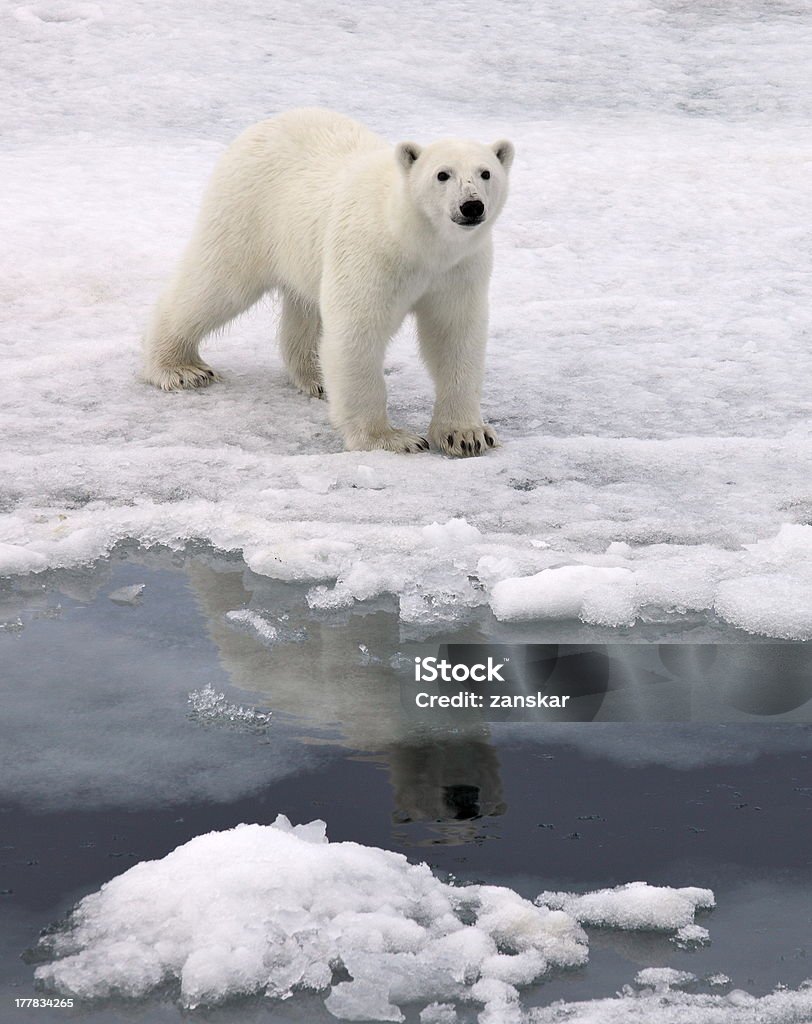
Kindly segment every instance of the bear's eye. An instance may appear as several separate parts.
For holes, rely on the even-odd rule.
[[[483,170],[481,173],[481,178],[485,180],[486,180],[490,179],[491,175],[490,171],[488,170]]]
[[[450,174],[445,171],[440,171],[437,175],[437,180],[442,181],[442,182],[446,181],[450,178]]]

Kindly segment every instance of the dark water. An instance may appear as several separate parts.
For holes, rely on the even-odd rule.
[[[84,571],[30,577],[0,590],[2,693],[0,800],[0,1020],[178,1021],[183,1014],[170,1003],[78,1005],[72,1010],[15,1010],[14,997],[34,996],[33,965],[21,958],[43,928],[63,917],[77,900],[140,860],[161,857],[197,834],[246,822],[270,823],[280,811],[296,822],[325,818],[331,841],[350,840],[396,850],[461,879],[509,885],[531,898],[544,889],[584,890],[639,880],[671,886],[698,885],[715,889],[718,908],[698,921],[710,929],[712,945],[695,951],[679,951],[666,937],[591,931],[589,965],[525,993],[526,1005],[611,995],[644,966],[672,966],[703,976],[721,972],[756,995],[812,976],[812,811],[810,651],[800,645],[736,644],[713,649],[660,647],[679,634],[637,632],[643,650],[585,648],[604,639],[564,624],[559,637],[507,632],[485,618],[436,635],[405,633],[385,605],[338,617],[311,615],[301,591],[252,576],[239,561],[213,555],[129,554]],[[415,715],[407,700],[413,651],[487,642],[581,643],[558,651],[557,670],[582,679],[566,658],[602,655],[573,722],[549,713],[523,721],[446,713]],[[332,1021],[318,998],[296,998],[278,1007],[261,999],[192,1015],[211,1021]],[[268,728],[199,721],[190,712],[186,695],[210,685],[232,703],[274,711]],[[226,615],[250,607],[282,642],[264,643],[250,624]],[[115,592],[143,582],[140,599]],[[684,632],[684,639],[699,640],[698,625]]]

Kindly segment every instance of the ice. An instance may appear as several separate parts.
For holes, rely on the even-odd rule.
[[[628,589],[633,586],[633,573],[628,569],[576,565],[548,569],[530,577],[502,580],[493,587],[491,605],[496,617],[501,620],[561,619],[579,617],[586,602],[590,600],[592,592],[609,588],[610,599],[616,587]]]
[[[710,935],[708,930],[701,926],[694,924],[690,924],[682,927],[677,930],[671,941],[681,949],[693,949],[710,944]]]
[[[483,535],[476,527],[472,526],[463,518],[454,518],[444,523],[435,522],[423,528],[422,533],[424,539],[430,546],[439,548],[467,546],[481,541]]]
[[[211,1006],[260,993],[282,1000],[303,991],[318,993],[333,1016],[353,1021],[402,1021],[407,1005],[423,1024],[453,1024],[471,1006],[480,1024],[729,1024],[806,1024],[812,1009],[812,982],[795,991],[782,988],[759,998],[739,989],[723,994],[679,990],[729,986],[728,976],[714,975],[700,981],[691,973],[669,967],[643,967],[616,998],[527,1008],[521,992],[556,968],[583,966],[587,960],[587,936],[566,910],[535,906],[507,887],[475,885],[459,887],[439,881],[425,864],[410,864],[403,855],[349,842],[329,843],[322,820],[296,826],[281,814],[272,825],[252,824],[196,837],[160,860],[139,863],[81,901],[61,927],[42,936],[36,977],[47,989],[89,1000],[173,993],[184,1007]],[[545,894],[550,906],[570,905],[586,920],[609,927],[669,929],[696,909],[713,905],[712,892],[696,888],[671,889],[635,884],[578,897],[564,893]]]
[[[649,987],[661,992],[673,988],[682,988],[697,982],[696,974],[671,968],[645,968],[637,973],[635,977],[635,983],[643,987]]]
[[[705,979],[708,985],[715,987],[722,987],[731,984],[731,979],[726,975],[721,973],[717,973],[709,976]]]
[[[812,988],[804,987],[797,991],[781,989],[758,998],[738,990],[722,995],[685,993],[671,989],[666,992],[644,990],[640,994],[624,993],[615,998],[573,1003],[560,1002],[530,1011],[526,1019],[527,1024],[634,1024],[757,1024],[807,1024],[812,1013]]]
[[[812,524],[784,524],[776,535],[745,546],[754,561],[753,570],[768,570],[722,581],[717,589],[713,607],[721,617],[747,631],[784,639],[812,639]],[[788,570],[794,570],[794,576],[788,575]]]
[[[188,695],[187,702],[190,709],[190,717],[202,724],[229,724],[264,731],[270,721],[271,713],[258,711],[228,702],[224,693],[217,691],[209,685],[199,690],[191,691]]]
[[[119,588],[112,592],[108,595],[109,599],[114,603],[122,605],[134,605],[138,604],[147,585],[140,583]]]
[[[584,925],[631,930],[656,931],[675,931],[694,924],[694,916],[697,909],[709,909],[715,906],[714,893],[708,889],[689,887],[676,889],[667,887],[651,886],[644,882],[634,882],[611,889],[596,890],[582,895],[562,892],[541,892],[536,899],[537,904],[564,911]]]
[[[490,603],[497,619],[508,621],[565,618],[578,618],[587,623],[606,626],[630,625],[656,609],[669,614],[713,610],[719,617],[747,631],[784,639],[808,639],[812,637],[812,526],[784,524],[775,535],[743,547],[742,552],[720,551],[702,544],[689,551],[678,545],[656,544],[643,549],[614,542],[588,565],[583,555],[578,564],[553,566],[531,576],[508,576],[492,584]],[[482,559],[487,574],[494,578],[494,563]],[[769,573],[755,571],[767,568]]]
[[[47,560],[43,555],[24,546],[0,542],[0,576],[9,576],[42,570],[47,567]]]
[[[471,994],[476,1001],[484,1004],[484,1008],[477,1018],[479,1024],[522,1024],[523,1015],[519,1002],[519,991],[514,987],[496,979],[489,978],[480,980],[473,988]]]
[[[391,1003],[385,993],[385,988],[378,983],[360,978],[355,978],[352,983],[344,983],[336,986],[325,1001],[326,1008],[336,1017],[342,1020],[357,1021],[405,1021],[405,1015]]]
[[[361,464],[356,467],[356,486],[376,490],[383,489],[384,485],[377,477],[373,467]]]
[[[451,1003],[431,1003],[420,1012],[420,1024],[457,1024],[458,1018],[455,1007]]]
[[[326,473],[310,473],[300,472],[296,474],[296,480],[300,487],[307,491],[310,491],[317,494],[326,494],[336,486],[336,481],[333,477]]]
[[[392,592],[410,622],[447,622],[463,609],[489,606],[500,584],[551,571],[619,570],[583,592],[573,582],[552,605],[605,628],[676,614],[715,615],[739,628],[779,637],[808,637],[812,561],[806,540],[791,554],[765,548],[810,526],[812,455],[808,386],[812,364],[805,313],[812,299],[806,228],[812,214],[805,131],[811,117],[807,5],[754,0],[745,5],[634,1],[599,6],[584,0],[543,9],[472,1],[464,15],[476,27],[457,48],[436,32],[436,4],[415,0],[407,23],[392,5],[326,5],[315,0],[241,3],[236,20],[229,4],[160,7],[150,0],[115,6],[60,0],[34,0],[9,7],[0,72],[4,233],[0,485],[0,575],[90,562],[124,539],[181,546],[191,539],[243,554],[256,572],[321,588],[343,605]],[[484,407],[504,446],[476,460],[342,452],[323,403],[306,399],[289,386],[273,343],[278,309],[265,302],[206,344],[206,354],[225,379],[207,392],[165,396],[138,381],[139,339],[158,291],[187,240],[205,181],[226,143],[251,122],[297,105],[330,105],[389,137],[510,136],[517,146],[510,201],[498,225]],[[431,416],[432,392],[409,326],[396,338],[386,362],[393,421],[423,431]],[[429,544],[423,530],[463,520],[468,525]],[[483,559],[482,588],[470,583]],[[344,582],[362,568],[363,586]]]
[[[249,825],[196,837],[159,861],[141,862],[80,902],[64,927],[41,939],[42,954],[53,959],[37,968],[36,978],[52,989],[88,1000],[118,995],[138,999],[167,984],[176,985],[181,1003],[189,1008],[262,992],[282,1000],[298,990],[319,990],[333,1015],[351,1020],[403,1020],[398,1003],[473,1001],[482,1005],[481,1021],[519,1020],[518,990],[554,968],[578,966],[587,960],[586,938],[580,927],[563,912],[537,907],[508,888],[475,885],[459,888],[439,881],[425,864],[412,865],[402,855],[353,843],[328,843],[323,821],[295,827],[281,814],[271,826]],[[344,966],[353,980],[333,982],[334,970]],[[447,1011],[429,1010],[436,1020],[449,1020]]]
[[[141,863],[82,901],[63,927],[41,941],[45,962],[36,971],[46,986],[90,1000],[116,994],[139,999],[157,991],[174,993],[184,1005],[212,1005],[260,992],[281,1000],[301,990],[318,993],[334,1016],[350,1020],[402,1020],[407,1004],[425,1024],[453,1022],[468,1005],[474,1007],[480,1024],[544,1024],[574,1020],[589,1024],[645,1021],[654,1024],[743,1024],[755,1020],[785,1024],[802,1024],[812,1008],[812,987],[758,998],[740,990],[711,997],[700,986],[723,988],[731,984],[725,975],[702,980],[676,968],[642,967],[635,980],[640,991],[627,986],[618,998],[527,1009],[521,991],[546,977],[551,968],[583,965],[587,958],[586,937],[563,904],[573,905],[576,916],[614,928],[669,928],[686,916],[682,908],[712,907],[713,893],[699,888],[667,889],[638,883],[579,897],[566,893],[546,894],[548,907],[538,907],[504,887],[473,885],[460,888],[440,882],[425,865],[412,865],[401,855],[353,843],[328,843],[324,821],[295,826],[281,814],[272,826],[250,825],[197,837],[159,861]],[[690,994],[678,991],[684,985],[701,990]]]
[[[279,630],[264,617],[250,609],[229,610],[225,617],[227,622],[234,625],[246,627],[266,643],[272,644],[279,639]]]
[[[777,574],[769,575],[755,574],[736,579],[723,581],[718,588],[714,602],[715,611],[723,618],[750,633],[765,635],[778,638],[807,640],[812,639],[812,582],[802,582]]]

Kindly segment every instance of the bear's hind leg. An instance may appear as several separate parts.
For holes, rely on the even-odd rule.
[[[205,386],[218,379],[217,374],[199,356],[199,344],[209,334],[235,317],[255,303],[265,291],[265,287],[251,287],[236,281],[214,260],[208,266],[184,263],[158,302],[144,344],[144,378],[164,390],[175,390]]]
[[[285,365],[293,383],[306,395],[320,398],[324,397],[324,387],[318,355],[319,340],[321,332],[321,322],[318,310],[315,306],[307,304],[296,296],[288,293],[284,295],[283,305],[278,334],[280,346]]]

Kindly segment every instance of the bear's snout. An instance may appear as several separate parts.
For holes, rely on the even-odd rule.
[[[469,200],[464,202],[460,206],[460,212],[468,222],[475,222],[480,220],[484,213],[484,204],[479,200]]]

